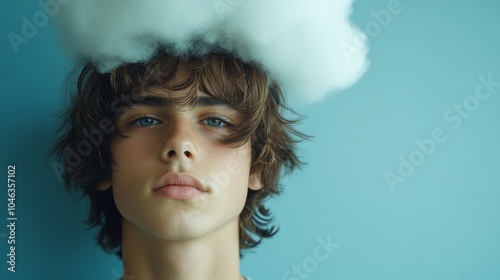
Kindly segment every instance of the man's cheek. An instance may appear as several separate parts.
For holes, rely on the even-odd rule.
[[[238,176],[242,174],[242,171],[243,169],[239,161],[235,160],[233,160],[228,162],[226,170],[232,178],[233,177]]]
[[[239,162],[233,159],[228,161],[223,161],[219,164],[215,164],[211,163],[212,165],[211,170],[209,173],[209,180],[213,183],[212,189],[212,193],[217,196],[219,193],[224,191],[230,186],[235,184],[241,176],[242,167]],[[214,168],[215,165],[218,168]]]

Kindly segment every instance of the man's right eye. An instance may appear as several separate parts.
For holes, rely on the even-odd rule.
[[[152,117],[142,117],[137,119],[132,122],[131,123],[132,126],[145,127],[147,127],[155,125],[160,123],[160,121]]]

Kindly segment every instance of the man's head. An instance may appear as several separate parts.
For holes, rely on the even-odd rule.
[[[291,127],[295,122],[284,117],[286,108],[279,85],[257,66],[251,63],[245,63],[230,55],[214,53],[203,57],[179,58],[160,52],[153,60],[144,64],[128,64],[106,74],[98,73],[89,62],[80,70],[74,95],[63,124],[63,135],[55,147],[64,162],[66,186],[75,188],[90,199],[89,225],[100,227],[98,242],[107,252],[115,251],[121,256],[121,240],[122,220],[140,228],[155,237],[167,240],[196,238],[239,216],[240,250],[257,246],[263,238],[271,237],[278,230],[270,224],[272,215],[264,205],[264,199],[281,191],[278,182],[281,170],[291,171],[300,164],[295,153],[295,144],[306,136]],[[193,177],[205,192],[188,199],[166,199],[154,191],[166,178],[179,175]]]

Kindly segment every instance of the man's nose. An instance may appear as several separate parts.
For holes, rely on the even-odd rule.
[[[195,160],[197,157],[197,151],[194,138],[194,127],[189,121],[185,119],[178,118],[171,121],[167,127],[166,136],[165,142],[161,152],[161,156],[162,160],[166,162],[174,160]]]

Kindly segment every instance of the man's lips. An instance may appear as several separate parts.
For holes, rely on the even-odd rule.
[[[184,173],[169,172],[160,177],[156,183],[154,184],[153,191],[156,191],[163,188],[171,186],[182,187],[189,187],[194,188],[202,192],[207,192],[207,190],[196,177],[188,173]]]

